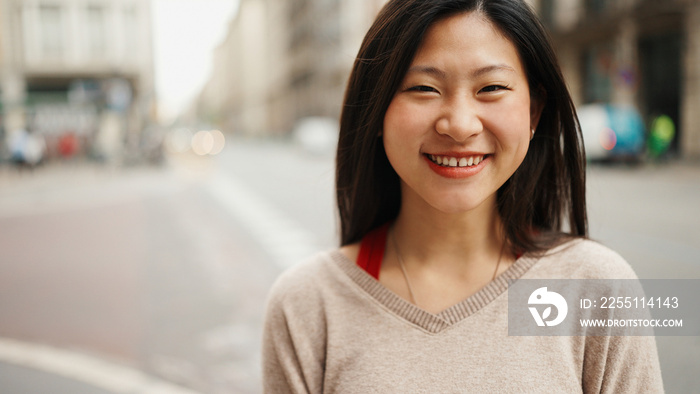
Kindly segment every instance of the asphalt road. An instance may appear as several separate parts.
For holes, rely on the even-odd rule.
[[[166,167],[109,169],[78,163],[54,165],[21,175],[0,166],[0,336],[87,355],[198,391],[212,393],[251,393],[260,392],[260,329],[267,290],[281,270],[316,250],[335,247],[337,237],[333,195],[333,155],[314,155],[287,143],[232,140],[222,154],[216,157],[174,156]],[[700,204],[700,165],[667,164],[656,166],[593,166],[589,171],[589,204],[591,236],[618,251],[642,278],[700,278]],[[700,384],[700,337],[657,337],[667,392],[674,393],[696,392]],[[0,364],[0,387],[10,377],[31,375],[24,365]]]
[[[3,173],[0,199],[0,337],[17,339],[89,355],[203,392],[212,393],[256,393],[260,391],[259,353],[263,307],[268,289],[280,270],[227,210],[222,207],[210,191],[211,162],[184,163],[182,169],[160,168],[106,169],[78,163],[39,169],[33,174]],[[42,354],[27,364],[41,364]]]

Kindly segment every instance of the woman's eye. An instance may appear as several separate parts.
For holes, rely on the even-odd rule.
[[[419,86],[414,86],[409,88],[408,91],[428,92],[436,92],[436,89],[435,89],[431,87],[422,85],[417,85]]]
[[[507,86],[497,85],[490,85],[481,89],[480,92],[491,93],[491,92],[495,92],[503,90],[507,90],[508,88]]]

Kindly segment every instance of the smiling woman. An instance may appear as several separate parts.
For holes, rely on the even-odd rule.
[[[276,283],[270,295],[264,334],[264,368],[266,392],[521,392],[555,390],[561,392],[612,392],[663,391],[654,337],[508,337],[508,284],[521,279],[636,278],[633,270],[616,253],[587,239],[584,154],[574,108],[547,36],[529,7],[521,0],[390,0],[366,35],[349,79],[338,142],[336,190],[341,223],[341,248],[320,254],[286,272]]]

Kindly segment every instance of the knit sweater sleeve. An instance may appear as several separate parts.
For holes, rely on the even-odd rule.
[[[585,337],[585,345],[583,354],[582,381],[584,393],[663,393],[664,391],[655,337],[651,336],[591,336]],[[589,241],[579,243],[569,251],[563,253],[560,263],[572,271],[572,277],[580,279],[637,279],[637,276],[629,264],[620,255],[598,243]],[[613,309],[607,310],[612,313]]]
[[[266,312],[263,335],[263,385],[265,393],[318,393],[323,391],[323,379],[325,347],[325,320],[321,312],[322,299],[313,285],[314,279],[320,268],[310,262],[297,265],[281,275],[271,289]]]
[[[603,336],[587,338],[583,369],[584,373],[583,382],[584,393],[660,393],[664,392],[655,340],[653,336]]]

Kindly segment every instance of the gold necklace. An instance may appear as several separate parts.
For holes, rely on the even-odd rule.
[[[394,231],[391,231],[390,236],[394,248],[396,252],[400,267],[404,278],[406,283],[409,294],[411,303],[418,306],[406,269],[403,260],[398,244],[396,240]],[[501,261],[505,244],[505,240],[500,251],[498,260],[491,281],[492,281],[496,278]]]

